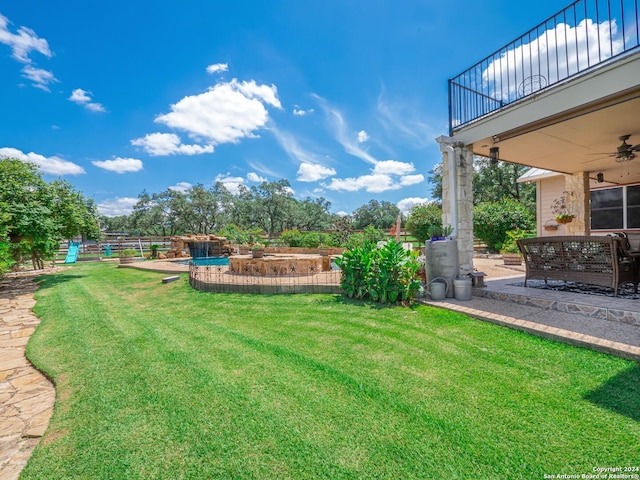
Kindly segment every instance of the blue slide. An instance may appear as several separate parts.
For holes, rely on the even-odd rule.
[[[80,242],[70,242],[67,255],[65,259],[65,264],[70,263],[74,263],[76,262],[79,251]]]

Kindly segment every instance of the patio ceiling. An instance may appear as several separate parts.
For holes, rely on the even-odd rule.
[[[640,85],[631,89],[587,105],[508,130],[497,131],[491,136],[473,142],[472,146],[474,154],[489,157],[489,149],[493,146],[499,147],[499,159],[505,161],[564,173],[591,172],[590,176],[595,177],[598,172],[602,172],[606,182],[621,184],[640,182],[640,152],[630,161],[619,163],[613,154],[621,143],[619,136],[630,134],[631,136],[627,143],[634,145],[640,144]]]

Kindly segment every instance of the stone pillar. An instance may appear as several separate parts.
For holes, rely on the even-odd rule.
[[[590,235],[590,189],[588,172],[579,172],[574,174],[565,174],[565,202],[569,213],[575,215],[574,221],[566,225],[566,231],[568,235]]]
[[[462,145],[453,145],[449,137],[439,137],[437,140],[441,147],[443,161],[442,166],[442,191],[443,225],[450,225],[454,227],[458,244],[459,274],[465,275],[473,271],[473,193],[472,189],[473,167],[473,155],[472,150]],[[451,191],[450,179],[453,174],[455,181],[455,192]],[[457,221],[454,220],[454,214],[451,201],[455,195],[455,206]],[[453,148],[453,153],[447,148],[450,144]],[[449,158],[450,154],[454,158]]]
[[[460,266],[460,275],[466,275],[473,271],[474,238],[473,229],[473,190],[472,186],[473,174],[473,153],[471,149],[466,147],[456,147],[455,151],[458,159],[457,170],[457,181],[458,229],[458,251]]]

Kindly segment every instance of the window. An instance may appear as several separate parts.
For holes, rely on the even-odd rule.
[[[640,228],[640,185],[638,186],[632,186],[626,187],[627,191],[627,228]]]
[[[591,191],[591,230],[612,230],[630,228],[640,228],[640,185],[620,187],[602,189]]]

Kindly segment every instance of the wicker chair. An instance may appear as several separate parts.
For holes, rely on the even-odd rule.
[[[633,283],[636,294],[639,280],[638,261],[624,253],[621,239],[613,236],[557,236],[519,239],[517,243],[524,257],[526,266],[525,287],[528,279],[556,280],[577,282],[608,287],[614,289],[614,295],[618,296],[618,286],[625,283]]]

